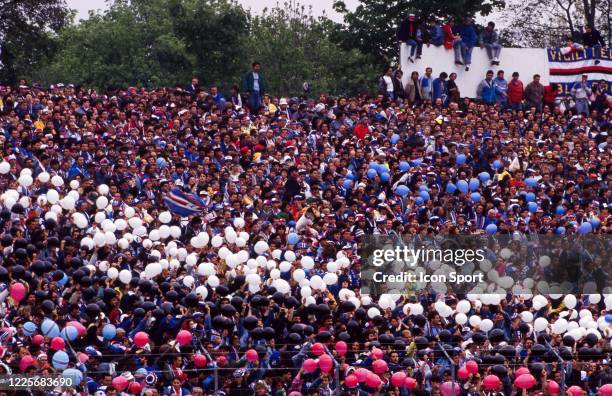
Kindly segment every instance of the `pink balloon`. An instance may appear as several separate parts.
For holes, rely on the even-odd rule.
[[[314,372],[317,368],[317,362],[313,359],[306,359],[303,364],[303,368],[305,372],[310,373]]]
[[[187,330],[180,330],[177,335],[176,339],[180,345],[188,345],[192,340],[192,333]]]
[[[29,355],[25,355],[27,356],[22,357],[19,363],[19,367],[22,372],[23,372],[27,369],[26,368],[34,364],[35,360]]]
[[[558,383],[552,380],[548,380],[547,383],[548,388],[548,392],[552,394],[561,392],[560,391],[560,387]],[[600,390],[601,396],[607,396],[602,392],[603,388],[603,387]],[[612,386],[611,384],[610,390],[611,392],[609,396],[612,395]]]
[[[416,388],[417,383],[415,379],[410,377],[406,377],[404,385],[407,389],[411,390],[415,388]]]
[[[355,388],[358,384],[359,381],[356,375],[350,374],[352,375],[348,375],[345,379],[345,386],[349,388]]]
[[[121,375],[119,375],[112,380],[112,384],[114,388],[115,388],[119,391],[122,391],[127,388],[128,384],[128,380],[124,377]]]
[[[366,385],[371,388],[375,389],[379,387],[382,383],[382,382],[379,376],[375,374],[370,372],[367,377],[366,380]]]
[[[290,393],[289,392],[289,396],[302,396],[302,394],[300,392],[294,391]]]
[[[582,388],[578,386],[574,385],[567,389],[567,393],[571,396],[582,396],[583,392]]]
[[[376,359],[382,359],[384,354],[382,350],[376,347],[372,349],[371,353],[375,360]]]
[[[206,366],[207,362],[207,360],[205,356],[201,354],[195,354],[193,357],[194,365],[197,367],[202,367]]]
[[[524,367],[519,367],[521,368],[516,369],[514,373],[516,379],[517,378],[524,374],[530,374],[530,373],[529,369]]]
[[[515,386],[516,386],[521,389],[528,389],[536,385],[536,381],[532,374],[523,374],[516,378],[514,382]]]
[[[468,379],[470,374],[468,370],[465,366],[463,366],[459,368],[457,372],[457,375],[459,379],[463,380]]]
[[[330,372],[332,370],[333,366],[333,361],[332,359],[329,355],[325,354],[319,357],[319,361],[318,364],[321,369],[324,373]]]
[[[60,337],[56,337],[52,339],[50,345],[51,349],[58,351],[58,350],[62,350],[65,348],[65,344],[64,340]]]
[[[10,286],[10,296],[12,297],[15,302],[19,303],[26,295],[26,288],[22,283],[18,282],[16,282]]]
[[[478,366],[477,362],[476,362],[472,360],[466,362],[465,367],[467,370],[469,374],[477,374],[478,372]]]
[[[249,349],[246,353],[246,357],[247,361],[251,362],[255,362],[259,359],[257,351],[253,349]]]
[[[379,374],[383,373],[387,371],[388,371],[388,367],[386,361],[379,359],[380,360],[375,360],[372,364],[373,369],[374,373]]]
[[[32,337],[32,343],[35,345],[40,345],[44,342],[44,338],[42,335],[38,334],[37,334]]]
[[[88,361],[89,357],[87,354],[80,352],[78,352],[77,355],[78,360],[82,363],[86,363]]]
[[[362,367],[355,370],[355,374],[358,379],[359,382],[361,383],[365,382],[365,381],[367,377],[370,372],[369,370]]]
[[[395,373],[391,376],[391,382],[393,386],[400,387],[404,386],[405,382],[405,381],[407,377],[405,373],[400,371]]]
[[[499,378],[495,375],[487,375],[483,380],[483,384],[486,389],[491,390],[496,390],[501,384],[501,382]]]
[[[325,349],[322,343],[316,343],[312,345],[311,349],[312,353],[316,356],[320,356],[324,354],[325,353]]]
[[[603,385],[599,390],[601,396],[612,396],[612,383],[608,383],[610,384]]]
[[[339,356],[343,356],[347,353],[348,347],[345,341],[338,341],[335,345],[335,349],[338,355]]]
[[[453,384],[451,381],[447,381],[440,385],[440,391],[442,395],[443,396],[452,396]],[[460,391],[460,387],[459,384],[455,383],[455,395],[459,395]]]
[[[146,345],[149,341],[149,337],[147,333],[143,332],[139,332],[134,335],[134,344],[139,347],[142,347]]]
[[[77,321],[71,321],[66,323],[66,327],[71,326],[75,327],[77,330],[79,338],[80,337],[84,336],[87,332],[87,330],[84,325]]]

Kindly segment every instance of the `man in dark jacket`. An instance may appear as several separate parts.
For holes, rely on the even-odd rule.
[[[605,42],[602,37],[599,31],[595,29],[592,26],[588,25],[585,28],[585,32],[583,35],[583,43],[585,47],[589,47],[594,48],[593,55],[596,59],[595,60],[595,64],[600,64],[599,56],[598,52],[601,47],[605,47]]]
[[[406,43],[410,48],[410,54],[408,60],[413,63],[415,63],[413,59],[416,54],[417,59],[420,58],[421,51],[418,49],[422,48],[422,36],[415,15],[411,13],[409,14],[407,19],[403,20],[400,25],[397,32],[397,37],[399,41]]]
[[[284,186],[283,201],[287,203],[291,202],[294,196],[298,195],[301,191],[300,183],[298,181],[298,171],[295,166],[290,168],[288,173],[288,178]]]
[[[261,66],[259,62],[254,62],[252,65],[252,70],[245,74],[242,83],[242,90],[248,97],[248,105],[251,112],[256,113],[262,105],[262,98],[266,88],[265,82],[260,72]]]

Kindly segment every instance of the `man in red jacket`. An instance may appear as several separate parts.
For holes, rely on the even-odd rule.
[[[524,90],[523,84],[519,77],[519,73],[517,72],[512,73],[512,78],[508,85],[508,89],[507,93],[508,101],[509,106],[514,110],[520,110],[522,105]]]
[[[354,128],[354,133],[356,137],[360,140],[363,140],[368,133],[369,133],[369,129],[368,125],[367,118],[362,118]]]

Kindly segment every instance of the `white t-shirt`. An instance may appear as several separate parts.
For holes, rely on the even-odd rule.
[[[383,78],[386,84],[387,89],[386,87],[387,92],[393,92],[394,90],[392,77],[384,75]]]
[[[257,73],[253,73],[253,77],[254,81],[253,85],[254,91],[260,92],[259,79],[259,74]]]

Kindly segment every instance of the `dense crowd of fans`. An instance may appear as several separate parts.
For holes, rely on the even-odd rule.
[[[1,212],[0,297],[2,311],[0,369],[3,374],[56,375],[74,379],[73,386],[56,394],[132,395],[373,395],[422,395],[533,394],[612,395],[610,356],[612,295],[608,294],[536,295],[511,293],[466,295],[426,293],[392,294],[376,299],[360,293],[358,246],[369,235],[513,235],[526,242],[540,234],[567,236],[611,233],[610,123],[612,119],[607,100],[579,113],[552,101],[536,78],[524,90],[517,75],[502,85],[503,73],[487,73],[476,100],[461,97],[452,78],[428,68],[423,76],[414,73],[404,89],[390,68],[381,79],[379,96],[278,98],[267,94],[263,71],[257,63],[226,98],[217,87],[201,87],[197,79],[182,88],[96,90],[70,85],[0,87]],[[499,53],[490,30],[479,37],[496,63]],[[433,44],[446,43],[435,20],[430,24]],[[502,277],[513,252],[504,261],[491,269]]]

